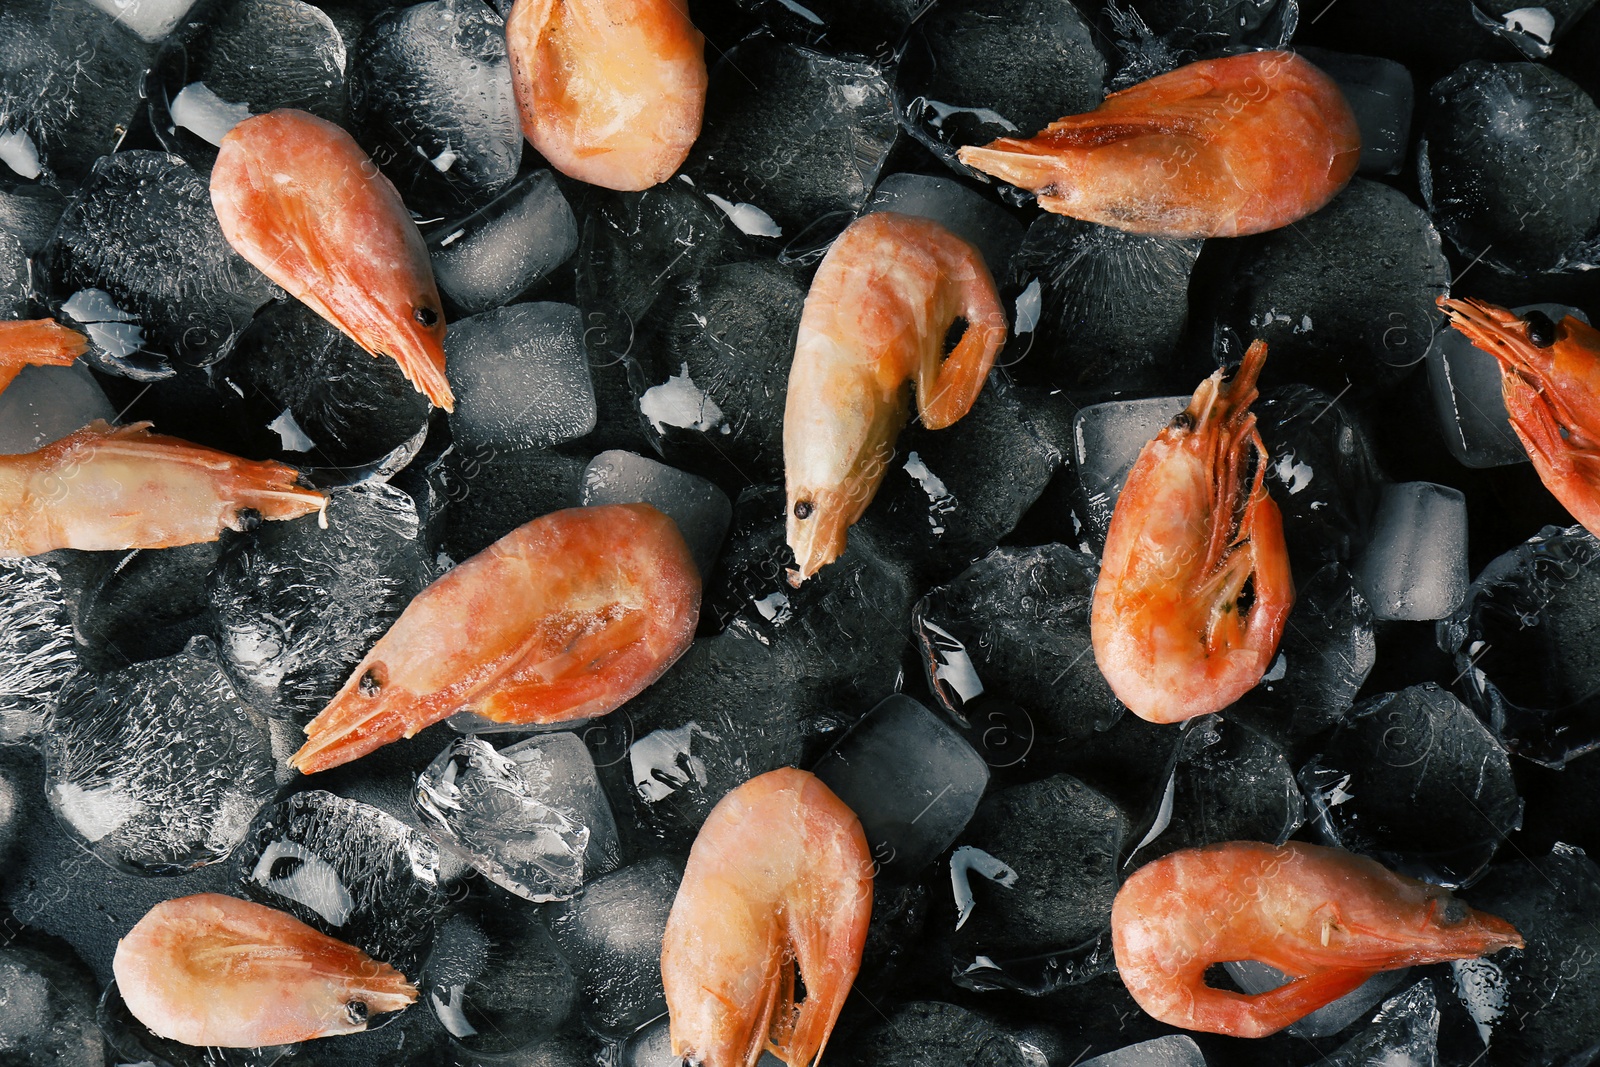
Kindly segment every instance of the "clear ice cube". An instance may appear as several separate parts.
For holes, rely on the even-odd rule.
[[[428,245],[436,283],[447,298],[469,316],[507,304],[571,258],[578,245],[577,221],[550,170],[533,171],[500,193],[496,198],[467,217],[438,227],[430,234]]]
[[[585,435],[596,423],[595,394],[583,341],[583,319],[578,309],[569,304],[538,302],[506,306],[451,324],[446,343],[451,382],[458,401],[448,420],[459,448],[501,452],[543,447]]]
[[[96,1021],[98,993],[94,978],[68,946],[26,930],[7,929],[4,946],[0,946],[0,1002],[6,1006],[0,1021],[0,1053],[22,1067],[47,1063],[59,1067],[102,1067],[107,1062],[105,1044]]]
[[[812,769],[860,818],[878,871],[901,881],[914,878],[952,844],[971,820],[990,778],[983,757],[949,724],[910,697],[898,694],[886,698],[836,743]]]
[[[1370,1024],[1326,1058],[1331,1067],[1368,1067],[1376,1064],[1385,1067],[1438,1067],[1439,1014],[1433,983],[1424,979],[1384,1002]]]
[[[275,792],[271,746],[265,723],[246,709],[222,671],[212,641],[198,636],[178,655],[101,675],[79,674],[62,690],[41,742],[46,762],[46,796],[59,819],[108,862],[142,873],[176,874],[226,858],[243,839],[253,817]]]
[[[1200,1047],[1188,1035],[1170,1035],[1137,1043],[1081,1062],[1080,1067],[1205,1067],[1206,1062]]]
[[[885,176],[881,179],[864,208],[864,213],[886,211],[931,219],[978,249],[996,283],[1004,281],[1013,254],[1022,240],[1022,226],[1014,217],[995,203],[951,178],[902,172]]]
[[[1095,545],[1103,545],[1121,489],[1140,453],[1190,402],[1189,396],[1167,396],[1132,400],[1117,400],[1088,406],[1079,411],[1073,423],[1074,457],[1080,488],[1082,508],[1090,538]]]
[[[618,856],[617,830],[587,747],[574,733],[552,733],[533,737],[500,750],[472,735],[453,741],[418,778],[415,802],[432,836],[443,848],[459,853],[495,883],[520,896],[537,901],[567,899],[580,891],[585,882],[616,867]]]
[[[86,0],[91,4],[114,18],[121,24],[145,40],[151,42],[158,42],[174,29],[194,5],[195,0],[141,0],[131,3],[126,0]]]
[[[85,664],[94,669],[111,670],[136,662],[168,657],[177,653],[196,635],[213,635],[206,593],[207,580],[219,557],[220,545],[214,541],[163,549],[141,549],[111,556],[116,562],[84,593],[77,608],[76,629]]]
[[[598,454],[590,463],[584,474],[581,502],[584,506],[643,502],[651,504],[674,520],[689,546],[702,575],[709,575],[731,521],[732,506],[726,494],[708,480],[627,451],[613,450]]]
[[[78,651],[73,638],[72,607],[60,570],[44,559],[0,559],[0,744],[13,744],[34,738],[42,729],[60,691],[78,668]]]
[[[1376,620],[1437,620],[1450,614],[1462,603],[1467,591],[1467,501],[1460,491],[1425,481],[1385,485],[1374,522],[1371,542],[1352,570]]]

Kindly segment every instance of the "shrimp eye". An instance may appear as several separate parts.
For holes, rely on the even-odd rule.
[[[414,317],[420,325],[431,328],[439,322],[439,315],[436,309],[426,305],[420,305],[414,308]]]
[[[794,517],[803,521],[813,515],[814,507],[810,501],[800,501],[795,503],[793,510]]]
[[[1556,325],[1550,317],[1541,311],[1535,310],[1529,312],[1525,317],[1528,341],[1537,348],[1547,348],[1554,344],[1556,337]]]
[[[241,508],[237,514],[237,521],[240,529],[244,532],[253,532],[257,530],[263,525],[264,517],[259,510],[252,508]]]
[[[1440,925],[1451,926],[1459,924],[1468,918],[1468,908],[1462,901],[1453,897],[1445,900],[1437,915]]]
[[[358,1000],[351,1000],[345,1004],[345,1009],[348,1020],[352,1025],[358,1025],[363,1023],[367,1020],[369,1011],[368,1006],[365,1002]]]
[[[364,672],[361,676],[358,683],[359,690],[363,696],[372,697],[377,695],[384,683],[383,671],[381,665],[375,665]]]
[[[1170,424],[1172,428],[1185,431],[1194,429],[1195,419],[1186,411],[1184,411],[1175,416],[1172,420]]]

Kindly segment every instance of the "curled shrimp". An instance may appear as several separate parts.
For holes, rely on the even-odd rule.
[[[113,974],[128,1010],[155,1035],[194,1046],[245,1048],[276,1045],[365,1031],[369,1016],[403,1009],[415,1001],[418,992],[400,972],[272,907],[209,892],[157,903],[119,942],[113,960]]]
[[[1504,308],[1476,300],[1454,300],[1440,297],[1438,303],[1448,314],[1452,325],[1499,362],[1503,395],[1513,429],[1524,445],[1542,482],[1585,528],[1600,536],[1600,331],[1569,315],[1558,323],[1536,310],[1521,318]]]
[[[0,322],[0,392],[4,391],[25,365],[69,365],[87,350],[87,339],[81,334],[50,319]]]
[[[684,5],[676,0],[517,0],[507,21],[508,51],[524,132],[530,143],[557,169],[572,178],[614,190],[638,191],[667,180],[682,164],[700,131],[708,82],[702,34],[691,24]]]
[[[1176,722],[1223,709],[1256,685],[1271,663],[1295,597],[1280,513],[1263,485],[1268,456],[1249,407],[1257,395],[1256,380],[1268,352],[1264,341],[1253,343],[1236,375],[1226,383],[1220,369],[1200,385],[1188,407],[1140,452],[1114,508],[1091,608],[1091,639],[1097,664],[1119,700],[1140,717],[1158,723]],[[1253,475],[1246,452],[1254,449]]]
[[[1379,971],[1486,955],[1507,947],[1524,947],[1523,937],[1505,920],[1471,909],[1446,890],[1393,873],[1369,859],[1340,850],[1296,842],[1277,847],[1259,842],[1232,842],[1178,851],[1136,870],[1116,895],[1112,915],[1114,955],[1123,982],[1141,1008],[1158,1020],[1184,1028],[1243,1037],[1269,1036],[1353,989]],[[1274,990],[1250,996],[1206,986],[1205,969],[1218,962],[1257,960],[1288,974],[1294,980]]]
[[[1354,175],[1360,155],[1360,134],[1352,112],[1335,82],[1306,60],[1290,52],[1263,51],[1192,63],[1108,96],[1096,110],[1058,120],[1032,139],[1001,138],[985,146],[959,149],[962,163],[1035,193],[1046,210],[1136,233],[1182,238],[1246,235],[1285,226],[1325,206]]]
[[[945,429],[971,410],[1006,336],[1006,319],[988,269],[977,251],[935,221],[881,211],[858,219],[835,241],[819,267],[804,304],[787,391],[783,433],[787,497],[787,539],[799,566],[789,576],[796,586],[838,557],[844,548],[848,528],[863,514],[883,479],[896,437],[907,418],[908,383],[914,381],[920,418],[930,429]],[[949,356],[941,358],[947,330],[959,319],[967,326]]]
[[[148,431],[149,422],[114,428],[98,421],[32,453],[0,456],[0,558],[35,555],[61,548],[95,551],[170,547],[217,540],[223,529],[244,530],[262,520],[292,519],[326,507],[325,495],[296,485],[297,471],[282,464],[247,460]]]
[[[454,568],[419,594],[355,669],[339,693],[306,728],[308,740],[289,762],[305,774],[341,765],[463,710],[508,724],[559,722],[598,716],[616,709],[655,680],[690,646],[698,618],[701,578],[674,521],[647,504],[571,508],[536,518]]]
[[[210,180],[210,197],[224,237],[240,255],[374,356],[396,359],[405,377],[439,407],[453,409],[453,395],[445,375],[444,318],[426,246],[400,195],[346,131],[303,110],[281,109],[241,121],[223,138]]]
[[[820,1058],[859,968],[872,908],[872,861],[859,819],[820,779],[804,771],[784,767],[753,778],[724,797],[712,811],[696,837],[665,931],[660,963],[669,1011],[673,1054],[705,1067],[753,1067],[767,1048],[791,1067],[809,1067]],[[795,966],[805,987],[804,1000],[796,1004]]]

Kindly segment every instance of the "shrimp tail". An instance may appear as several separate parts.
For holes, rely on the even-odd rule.
[[[961,315],[965,320],[966,326],[957,345],[936,369],[930,366],[917,376],[918,410],[924,426],[934,430],[947,428],[968,413],[980,393],[997,356],[1007,337],[1006,319],[997,297],[994,285],[984,265],[969,256],[960,263],[951,266],[972,271],[972,276],[960,286]]]
[[[1298,978],[1278,988],[1253,995],[1244,995],[1200,985],[1193,992],[1193,1001],[1187,1024],[1193,1028],[1248,1038],[1265,1037],[1277,1032],[1359,987],[1377,972],[1359,969],[1334,968]]]
[[[25,365],[69,365],[87,350],[87,337],[51,319],[33,320],[0,322],[0,392],[7,387]]]

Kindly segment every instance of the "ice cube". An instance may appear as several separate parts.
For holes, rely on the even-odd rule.
[[[125,0],[87,0],[92,4],[145,40],[151,42],[158,42],[174,29],[194,4],[196,0],[140,0],[136,3]]]
[[[551,1033],[567,1019],[577,995],[576,980],[561,950],[532,909],[501,904],[454,914],[441,924],[423,971],[422,994],[442,1025],[461,1047],[476,1053],[493,1054],[519,1051],[540,1035]]]
[[[541,447],[582,436],[594,428],[596,417],[595,395],[583,341],[582,315],[570,304],[541,302],[506,306],[452,324],[446,342],[451,381],[458,401],[449,421],[459,448],[500,452]]]
[[[1198,1045],[1187,1035],[1171,1035],[1127,1046],[1121,1049],[1082,1061],[1080,1067],[1205,1067],[1206,1061]]]
[[[864,209],[864,213],[886,211],[932,219],[979,250],[993,278],[999,283],[1006,277],[1011,259],[1022,239],[1022,225],[999,205],[950,178],[903,172],[886,176],[878,184]]]
[[[1536,536],[1496,558],[1480,573],[1459,609],[1437,627],[1440,647],[1454,656],[1456,690],[1508,748],[1522,757],[1555,767],[1600,745],[1600,666],[1593,656],[1600,624],[1594,605],[1600,602],[1600,541],[1581,527],[1546,527]]]
[[[514,179],[521,159],[522,132],[513,90],[503,18],[481,0],[432,0],[386,13],[369,23],[350,59],[349,84],[353,133],[408,200],[443,204],[457,209],[490,196]]]
[[[453,741],[418,778],[415,802],[431,834],[442,848],[459,853],[498,885],[535,902],[565,899],[577,893],[585,882],[615,867],[619,858],[616,826],[595,773],[594,763],[584,743],[574,733],[553,733],[531,738],[498,751],[490,743],[471,736]]]
[[[419,965],[436,923],[452,899],[453,884],[444,874],[438,848],[430,839],[375,806],[317,790],[296,793],[263,810],[252,825],[236,860],[239,886],[253,899],[291,913],[297,918],[409,974]]]
[[[878,872],[894,879],[911,880],[949,847],[971,820],[990,778],[983,759],[954,728],[911,698],[898,693],[885,699],[842,737],[814,767],[814,772],[861,820]]]
[[[863,205],[895,139],[894,103],[889,85],[880,67],[858,60],[837,58],[757,36],[730,50],[712,72],[702,131],[683,169],[700,191],[719,194],[731,203],[751,203],[765,211],[791,240],[812,223],[832,214],[840,223]]]
[[[45,559],[0,559],[0,744],[14,744],[35,737],[42,729],[60,691],[78,667],[78,651],[73,638],[72,607],[61,571]]]
[[[1187,408],[1190,396],[1167,396],[1133,400],[1117,400],[1088,406],[1079,411],[1073,423],[1074,459],[1088,537],[1096,546],[1103,545],[1122,486],[1143,448],[1180,413]]]
[[[547,450],[525,449],[503,452],[483,447],[465,448],[453,444],[426,472],[443,514],[443,550],[453,561],[463,561],[513,530],[542,515],[578,504],[585,464],[582,459]]]
[[[1106,797],[1070,775],[1058,774],[1042,780],[1005,789],[986,798],[959,840],[1001,861],[1018,875],[1013,881],[974,879],[969,882],[975,905],[967,922],[954,934],[955,982],[970,989],[1013,987],[1043,992],[1104,973],[1110,966],[1110,913],[1118,882],[1118,867],[1132,828],[1131,819]]]
[[[49,366],[26,366],[0,395],[0,455],[35,451],[98,419],[113,421],[115,412],[97,382],[80,362],[65,367]]]
[[[38,253],[48,240],[66,206],[66,198],[60,191],[38,185],[22,185],[12,189],[0,184],[0,229],[14,237],[20,242],[22,253],[30,256]]]
[[[302,725],[331,701],[356,665],[428,582],[432,568],[420,541],[416,507],[406,494],[389,486],[369,484],[331,493],[325,519],[265,524],[253,534],[231,540],[210,582],[209,598],[224,662],[244,698],[263,714],[294,719]]]
[[[0,1002],[7,1008],[0,1020],[0,1050],[19,1065],[50,1064],[62,1067],[101,1067],[106,1061],[105,1043],[96,1023],[98,992],[93,976],[67,945],[27,929],[16,929],[14,921],[0,949]]]
[[[49,718],[42,745],[47,765],[46,796],[60,820],[107,861],[141,873],[175,874],[225,858],[243,838],[256,812],[275,793],[270,742],[265,724],[246,709],[223,674],[211,640],[198,636],[178,655],[101,675],[81,673],[67,684]]]
[[[1378,972],[1355,989],[1305,1016],[1287,1028],[1288,1033],[1306,1039],[1327,1037],[1343,1030],[1362,1018],[1404,981],[1410,972],[1406,969]],[[1245,993],[1253,995],[1278,988],[1290,981],[1290,976],[1258,961],[1247,960],[1224,963],[1228,975]]]
[[[666,1010],[665,997],[660,975],[660,953],[667,920],[683,871],[668,860],[654,855],[590,883],[579,898],[554,906],[549,915],[550,928],[579,979],[579,1003],[589,1026],[603,1035],[619,1038]]]
[[[976,1011],[953,1004],[927,1000],[914,1000],[891,1008],[874,1016],[869,1026],[850,1043],[842,1062],[860,1067],[960,1067],[980,1064],[984,1067],[1042,1067],[1046,1060],[1027,1046],[1016,1030]]]
[[[207,580],[220,554],[219,543],[202,543],[166,549],[143,549],[111,556],[117,562],[83,595],[77,610],[77,632],[85,663],[95,670],[112,670],[132,663],[176,655],[195,635],[213,635],[206,592]]]
[[[1385,1067],[1436,1067],[1439,1061],[1438,1037],[1439,1012],[1432,982],[1423,980],[1385,1001],[1369,1025],[1326,1058],[1331,1067],[1368,1067],[1375,1064]]]
[[[804,0],[736,0],[737,5],[756,14],[780,37],[830,46],[832,50],[882,55],[891,51],[900,40],[905,29],[917,14],[927,7],[927,0]]]
[[[578,231],[575,217],[550,170],[538,170],[517,181],[480,209],[465,218],[442,224],[431,232],[428,245],[436,282],[444,295],[466,314],[476,314],[507,304],[568,260],[577,248]]]
[[[1354,113],[1359,128],[1361,149],[1359,172],[1367,174],[1393,175],[1399,173],[1406,158],[1415,95],[1412,77],[1407,68],[1392,60],[1363,55],[1354,55],[1315,48],[1296,48],[1297,52],[1337,82],[1342,94]]]
[[[1043,374],[1075,395],[1104,396],[1113,390],[1146,393],[1181,388],[1186,377],[1175,356],[1188,319],[1188,283],[1203,243],[1134,234],[1049,213],[1042,214],[1030,225],[1010,271],[1013,287],[1021,290],[1013,335],[1002,358],[1008,365],[1032,356],[1020,369]]]
[[[1357,583],[1373,611],[1374,618],[1382,620],[1431,620],[1450,615],[1462,602],[1467,590],[1467,518],[1465,497],[1458,490],[1428,482],[1410,482],[1385,485],[1374,523],[1371,542],[1353,568]]]
[[[19,238],[7,232],[0,231],[0,314],[9,319],[27,318],[29,295],[29,277],[30,269],[28,255]]]
[[[689,546],[702,575],[709,575],[731,520],[732,506],[725,493],[710,481],[629,452],[613,450],[601,453],[592,460],[584,473],[581,503],[585,506],[642,502],[651,504],[674,520]]]

